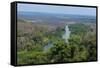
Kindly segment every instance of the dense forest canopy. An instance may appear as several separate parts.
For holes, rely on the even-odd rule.
[[[18,59],[17,62],[19,65],[26,64],[36,64],[51,63],[68,62],[86,61],[95,61],[97,58],[97,52],[96,47],[97,49],[96,42],[96,21],[95,17],[72,15],[58,15],[44,14],[38,13],[40,14],[34,14],[33,17],[30,18],[30,17],[24,15],[20,15],[18,16],[17,29],[17,55]],[[71,31],[70,36],[67,43],[66,44],[65,39],[62,38],[63,34],[64,36],[65,30],[66,25],[68,25],[68,29]],[[43,49],[47,48],[46,49],[46,50]],[[43,16],[45,15],[46,17]]]

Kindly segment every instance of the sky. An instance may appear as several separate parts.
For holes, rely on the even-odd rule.
[[[81,7],[67,6],[61,6],[51,5],[47,5],[33,4],[19,3],[18,3],[17,7],[17,11],[31,12],[43,12],[48,13],[61,14],[68,14],[79,15],[83,15],[96,16],[96,8],[85,7]]]

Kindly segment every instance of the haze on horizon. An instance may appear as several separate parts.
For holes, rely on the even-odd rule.
[[[79,15],[85,15],[92,16],[96,16],[96,8],[88,7],[78,7],[74,6],[76,7],[72,6],[61,6],[51,5],[47,5],[33,4],[23,4],[25,3],[21,4],[23,3],[18,3],[17,7],[17,11],[20,12],[20,11],[29,12],[40,12],[49,13],[62,14],[66,14]]]

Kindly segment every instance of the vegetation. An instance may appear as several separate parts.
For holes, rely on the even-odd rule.
[[[94,24],[90,24],[88,25],[80,23],[76,23],[72,24],[69,25],[69,28],[71,32],[70,39],[69,37],[68,43],[65,42],[63,38],[62,40],[62,36],[64,33],[64,26],[60,27],[55,27],[51,25],[45,24],[26,22],[21,21],[21,23],[19,20],[18,24],[17,37],[17,56],[18,58],[17,62],[19,65],[24,64],[37,64],[50,63],[67,62],[85,61],[91,61],[96,60],[96,30]],[[51,42],[53,46],[47,50],[45,51],[44,52],[44,47],[49,43]]]

